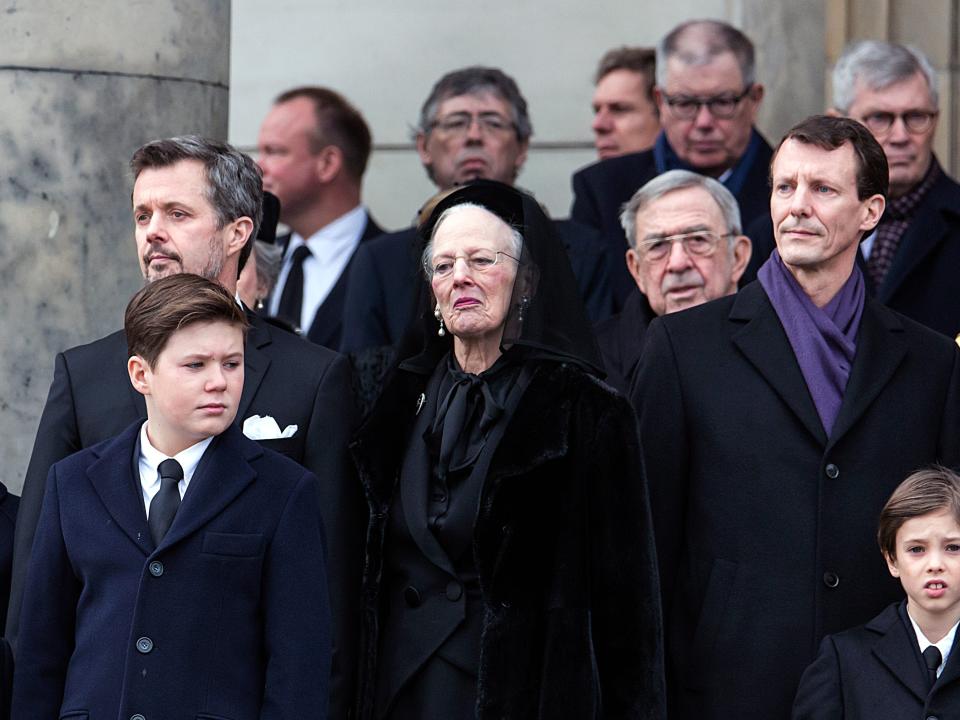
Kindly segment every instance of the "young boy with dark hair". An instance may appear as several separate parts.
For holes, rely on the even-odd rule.
[[[243,386],[245,316],[231,295],[219,285],[192,274],[179,274],[151,282],[130,301],[125,317],[131,387],[145,396],[148,417],[116,437],[59,461],[50,470],[28,576],[14,677],[13,718],[128,718],[132,720],[326,718],[331,636],[317,478],[294,462],[244,437],[234,422]]]
[[[960,719],[960,653],[954,652],[960,613],[960,477],[949,469],[935,466],[915,472],[896,488],[881,513],[877,539],[891,574],[900,580],[908,598],[890,606],[865,626],[827,637],[822,642],[818,656],[803,674],[793,709],[793,720],[912,718]]]

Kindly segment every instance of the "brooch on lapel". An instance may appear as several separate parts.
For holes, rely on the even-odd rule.
[[[425,393],[421,393],[417,401],[415,415],[419,415],[420,411],[421,411],[426,399]]]

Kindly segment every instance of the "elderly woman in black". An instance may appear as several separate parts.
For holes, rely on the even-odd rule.
[[[399,362],[351,448],[371,509],[364,576],[359,711],[360,718],[658,718],[665,715],[657,583],[650,521],[634,417],[628,403],[597,379],[598,354],[567,259],[547,217],[532,198],[506,185],[481,180],[451,193],[439,203],[424,226],[423,265],[429,284],[419,321],[400,346]]]

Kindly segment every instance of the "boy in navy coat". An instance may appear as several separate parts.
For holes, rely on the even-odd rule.
[[[50,470],[27,581],[13,691],[13,718],[122,718],[131,720],[325,718],[330,667],[330,623],[317,478],[298,464],[247,439],[233,423],[243,384],[245,314],[221,286],[194,275],[179,274],[151,282],[129,302],[124,320],[129,349],[128,370],[133,389],[145,396],[148,416],[118,436],[59,461]]]
[[[892,605],[864,626],[824,638],[818,655],[802,677],[793,710],[793,720],[870,720],[881,718],[944,720],[960,718],[960,652],[955,652],[958,623],[960,619],[960,476],[945,468],[937,466],[914,472],[895,490],[881,512],[878,540],[892,576],[899,578],[908,599]]]

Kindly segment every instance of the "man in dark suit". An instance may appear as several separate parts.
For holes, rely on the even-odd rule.
[[[247,313],[251,323],[245,346],[245,381],[237,418],[257,440],[302,464],[319,477],[324,522],[329,537],[329,574],[334,583],[359,583],[364,539],[353,535],[354,523],[363,528],[366,505],[356,493],[346,448],[354,422],[348,363],[334,352],[306,342]],[[226,144],[189,136],[147,143],[134,154],[131,164],[135,178],[133,198],[136,244],[141,270],[147,282],[176,272],[189,272],[213,279],[234,293],[239,270],[251,250],[261,211],[262,184],[254,162]],[[56,357],[54,377],[41,418],[23,489],[17,525],[7,636],[16,647],[24,584],[47,474],[52,464],[70,454],[115,435],[146,414],[142,396],[132,390],[126,373],[127,345],[122,330],[89,344],[69,349]],[[331,696],[336,701],[341,680],[340,669],[352,672],[353,661],[338,654],[353,651],[354,641],[335,637],[334,674]],[[357,626],[350,608],[340,608],[336,592],[331,600],[335,614],[345,613],[335,630],[346,632]],[[254,416],[271,419],[278,427],[270,429]]]
[[[749,260],[751,248],[749,239],[741,233],[740,214],[735,198],[722,184],[711,178],[685,170],[670,170],[652,180],[639,189],[625,206],[620,218],[630,246],[626,253],[626,265],[639,290],[631,293],[621,313],[596,325],[596,334],[604,360],[608,383],[626,393],[630,386],[641,355],[646,328],[653,317],[695,306],[737,291],[737,284]]]
[[[497,68],[468,67],[445,74],[434,86],[422,109],[416,140],[421,161],[429,177],[442,192],[469,181],[482,178],[513,184],[525,161],[532,130],[526,102],[513,79]],[[347,291],[342,351],[351,352],[395,344],[412,319],[416,284],[423,274],[417,249],[421,242],[414,227],[374,239],[358,248]],[[555,227],[568,252],[581,295],[590,316],[597,320],[610,316],[613,308],[608,282],[607,262],[596,232],[571,221],[556,221]]]
[[[744,226],[769,212],[768,166],[771,154],[770,147],[753,126],[763,95],[763,86],[755,81],[753,44],[743,33],[727,24],[715,21],[690,21],[675,28],[658,45],[656,63],[657,85],[655,90],[662,128],[653,149],[600,161],[577,172],[573,178],[574,201],[571,218],[601,231],[611,261],[616,299],[622,303],[634,287],[620,260],[628,245],[619,221],[620,209],[639,187],[666,170],[678,168],[692,170],[718,179],[737,197]],[[756,271],[748,269],[748,280]]]
[[[884,304],[925,325],[952,338],[960,334],[960,293],[956,292],[960,254],[960,186],[944,172],[932,150],[938,117],[938,81],[931,63],[919,50],[881,41],[870,40],[852,43],[843,52],[832,71],[833,106],[828,113],[857,119],[868,127],[885,151],[890,169],[890,202],[876,230],[862,241],[860,262],[865,270],[868,291]],[[771,249],[774,234],[769,222],[759,222],[748,231],[754,242]]]
[[[772,168],[771,209],[778,245],[753,282],[734,295],[656,319],[649,325],[632,395],[639,416],[661,574],[671,718],[787,718],[799,678],[824,635],[866,622],[900,594],[873,546],[877,515],[893,488],[914,468],[937,461],[950,465],[960,461],[960,353],[954,343],[865,297],[862,274],[855,262],[860,237],[875,227],[884,209],[888,172],[884,151],[863,126],[849,119],[816,116],[791,129],[779,146]]]
[[[234,422],[244,382],[244,313],[231,293],[215,282],[187,273],[177,273],[148,284],[128,304],[124,327],[129,346],[128,375],[132,389],[145,397],[147,421],[136,421],[120,435],[54,464],[49,475],[28,578],[14,681],[13,716],[19,718],[326,717],[330,654],[330,617],[317,477],[301,466],[245,437]]]
[[[290,227],[292,233],[278,239],[285,250],[279,276],[268,306],[269,312],[300,328],[307,339],[335,350],[340,348],[350,265],[360,244],[383,233],[361,203],[362,179],[371,150],[371,133],[361,114],[344,97],[327,88],[307,86],[282,92],[265,118],[258,137],[258,163],[263,171],[264,188],[277,195],[281,204],[281,221]]]

